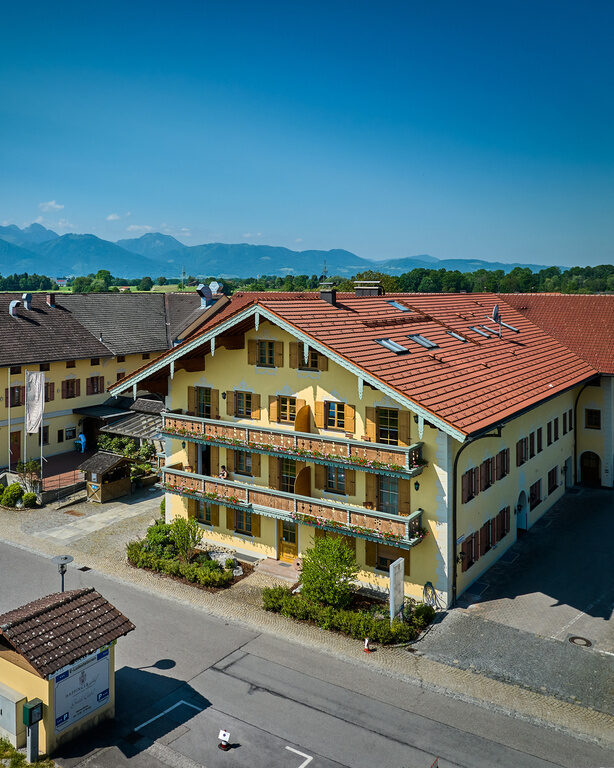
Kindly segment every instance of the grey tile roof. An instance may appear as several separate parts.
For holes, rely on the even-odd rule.
[[[107,426],[103,427],[100,431],[109,434],[153,440],[158,436],[162,428],[162,420],[160,414],[142,413],[132,413],[131,415],[113,422]]]
[[[187,292],[185,293],[169,293],[163,294],[165,298],[166,310],[168,325],[169,340],[167,346],[169,348],[185,325],[187,317],[199,310],[201,301],[200,296],[195,292]]]
[[[78,471],[103,473],[108,470],[127,460],[124,456],[108,452],[99,451],[95,454],[84,461],[78,468]]]

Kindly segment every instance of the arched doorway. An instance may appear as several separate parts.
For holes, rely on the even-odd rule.
[[[580,458],[580,473],[582,486],[597,487],[601,485],[601,461],[599,456],[595,453],[591,451],[585,451]]]
[[[526,492],[522,490],[519,495],[516,508],[516,526],[518,530],[527,530],[528,526],[528,506]]]

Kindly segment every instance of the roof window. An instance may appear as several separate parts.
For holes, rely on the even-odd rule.
[[[474,326],[470,326],[470,330],[472,330],[480,335],[484,337],[489,338],[491,337],[491,333],[484,330],[480,328]]]
[[[445,332],[447,333],[454,338],[462,342],[467,342],[467,339],[462,336],[454,331],[449,331],[449,330]]]
[[[395,301],[388,301],[387,303],[393,307],[399,310],[404,312],[408,312],[411,311],[409,308],[399,302]]]
[[[407,337],[418,344],[427,349],[433,349],[438,347],[438,345],[420,334],[412,334]]]
[[[397,354],[407,353],[409,350],[391,339],[376,339],[375,341],[382,346],[391,351]]]

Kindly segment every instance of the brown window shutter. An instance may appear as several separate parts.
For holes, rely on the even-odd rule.
[[[496,479],[498,480],[503,477],[503,473],[502,469],[503,465],[504,457],[502,452],[499,452],[496,456]]]
[[[327,371],[328,369],[328,359],[325,355],[319,354],[318,355],[318,369],[321,371]]]
[[[411,414],[409,411],[399,410],[398,415],[398,444],[401,446],[410,446],[410,430]]]
[[[315,464],[314,477],[315,488],[319,490],[324,490],[326,486],[326,467],[321,464]],[[347,471],[346,476],[347,478]]]
[[[289,342],[289,367],[295,369],[299,368],[299,346],[298,342]]]
[[[230,448],[226,449],[226,470],[230,473],[235,471],[235,450]]]
[[[315,404],[314,420],[315,426],[319,429],[325,429],[326,407],[324,401],[317,401],[316,399]]]
[[[365,473],[365,505],[370,504],[373,509],[378,509],[378,490],[377,475],[370,473]]]
[[[226,507],[226,527],[228,530],[235,531],[235,510],[229,507]]]
[[[9,406],[10,401],[9,394],[9,389],[7,388],[5,388],[5,407],[8,408]],[[65,382],[62,382],[62,386],[64,383]],[[64,393],[64,389],[63,387],[63,391]]]
[[[274,395],[269,395],[269,421],[274,422],[278,421],[278,397]]]
[[[517,466],[521,466],[522,462],[521,455],[521,441],[518,441],[516,445],[516,464]]]
[[[480,530],[480,555],[483,556],[486,552],[488,547],[489,541],[488,542],[489,534],[489,530],[487,530],[487,524],[484,524]]]
[[[355,433],[355,406],[348,404],[344,404],[344,431],[347,433]]]
[[[197,472],[197,445],[192,442],[187,442],[187,462],[190,467],[192,472]]]
[[[398,514],[408,516],[410,513],[410,480],[406,478],[398,479],[398,493],[399,505]]]
[[[365,543],[365,561],[366,565],[371,567],[375,567],[376,563],[377,553],[377,545],[375,542],[367,540]]]
[[[469,493],[470,473],[466,472],[462,475],[461,484],[461,497],[462,503],[466,503],[469,499]]]
[[[61,393],[62,399],[66,399],[67,397],[67,392],[68,382],[64,380],[64,381],[61,382]],[[8,400],[7,398],[7,402],[8,404]],[[7,396],[8,399],[8,394]],[[8,393],[8,389],[7,392]]]
[[[273,489],[279,489],[280,482],[279,467],[279,460],[277,457],[269,456],[268,463],[269,461],[269,487]]]
[[[234,391],[226,391],[226,414],[229,416],[235,416],[235,395]]]
[[[470,548],[472,545],[472,539],[470,538],[464,540],[461,545],[461,553],[462,557],[461,562],[461,568],[462,572],[468,571],[470,556],[471,558]]]
[[[496,538],[498,542],[502,537],[501,514],[501,512],[499,512],[496,517]]]
[[[251,522],[252,536],[258,539],[261,535],[261,525],[260,523],[261,519],[260,515],[252,513],[251,516]]]
[[[86,395],[90,395],[91,393],[91,378],[87,378],[89,379],[86,379]]]
[[[492,457],[489,459],[490,477],[490,483],[492,484],[496,482],[497,477],[496,476],[496,472],[495,459],[496,458]]]
[[[505,513],[504,520],[505,518],[504,532],[505,536],[510,530],[510,508],[508,505],[505,509]]]
[[[306,401],[303,399],[298,399],[297,397],[295,407],[295,411],[297,416],[302,408],[306,405]]]
[[[192,499],[193,498],[188,498],[187,501],[187,510],[188,518],[194,518],[196,515],[196,500]]]
[[[194,416],[196,413],[196,388],[191,386],[188,389],[188,402],[187,411],[188,415]]]
[[[219,418],[219,390],[215,389],[211,389],[211,418],[215,419]]]
[[[258,344],[257,340],[248,340],[248,365],[257,365],[258,357]]]
[[[480,555],[479,552],[479,532],[473,533],[473,556],[474,562],[478,560]]]
[[[260,454],[256,453],[252,453],[251,458],[252,456],[252,475],[255,477],[259,477],[261,473],[261,458]]]
[[[480,493],[480,468],[476,467],[473,470],[473,495],[476,496]]]
[[[219,505],[215,504],[211,504],[210,507],[211,515],[210,513],[211,520],[211,524],[216,527],[219,526]]]
[[[492,518],[489,522],[489,526],[490,546],[493,547],[497,543],[496,534],[496,518]]]
[[[280,368],[284,367],[284,346],[283,342],[274,342],[274,357],[275,367]]]
[[[219,446],[210,446],[210,470],[211,476],[217,476],[219,473]]]
[[[356,496],[356,470],[345,470],[345,489],[346,495],[351,496]]]
[[[55,387],[53,382],[49,382],[47,386],[48,388],[48,401],[52,401],[54,400],[55,392]]]
[[[367,438],[373,442],[377,442],[377,416],[376,409],[372,407],[365,407],[365,433]]]
[[[261,419],[260,408],[260,394],[252,393],[251,400],[252,405],[251,414],[252,419]]]
[[[75,384],[75,396],[78,397],[80,396],[80,379],[76,379]]]
[[[480,480],[480,490],[482,491],[486,490],[487,486],[487,481],[488,471],[487,462],[485,461],[481,463],[479,470]]]
[[[505,450],[505,475],[508,475],[510,471],[510,449],[508,448],[506,449]]]

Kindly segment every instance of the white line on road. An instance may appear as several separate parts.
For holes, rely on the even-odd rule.
[[[305,768],[313,759],[313,757],[301,752],[294,748],[286,745],[286,749],[302,757],[307,758],[301,764],[298,768]]]
[[[202,709],[184,700],[181,700],[164,711],[145,722],[134,728],[135,731],[137,731],[142,728],[143,728],[174,709],[179,706],[183,704],[197,710],[199,713]]]

